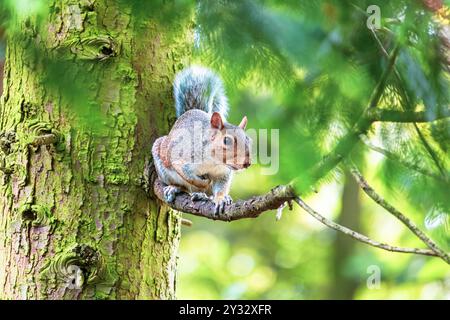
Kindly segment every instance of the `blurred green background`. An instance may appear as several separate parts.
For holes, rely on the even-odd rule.
[[[193,227],[183,227],[179,261],[178,298],[185,299],[379,299],[450,299],[450,271],[448,265],[440,259],[389,252],[361,244],[325,227],[295,205],[292,212],[286,208],[280,221],[275,221],[275,212],[268,212],[256,219],[235,221],[231,223],[209,221],[198,217],[183,216],[193,221]],[[375,239],[398,245],[424,247],[403,226],[366,196],[361,194],[357,196],[362,210],[341,212],[343,204],[343,186],[333,182],[323,186],[318,195],[307,197],[305,201],[322,214],[357,230]],[[257,178],[258,168],[252,167],[247,171],[239,174],[234,181],[232,194],[238,197],[265,192],[272,187],[270,180]],[[423,213],[406,204],[400,194],[390,197],[394,202],[420,225],[424,224]],[[366,283],[374,267],[379,269],[381,278],[380,287],[369,289]],[[380,168],[374,165],[373,182]],[[428,233],[436,230],[424,229]]]
[[[425,247],[401,223],[363,194],[345,168],[337,166],[311,174],[314,167],[353,131],[355,125],[379,85],[383,93],[377,107],[400,111],[424,111],[428,119],[444,115],[446,119],[418,124],[381,122],[373,123],[360,140],[349,140],[342,156],[354,162],[377,192],[411,219],[446,251],[450,249],[449,118],[449,1],[431,0],[397,1],[367,0],[357,1],[256,0],[232,1],[153,1],[119,0],[120,5],[130,6],[137,22],[156,17],[162,23],[193,23],[195,35],[192,63],[205,65],[217,71],[224,80],[231,105],[230,122],[237,124],[245,113],[249,119],[249,129],[279,129],[279,139],[268,139],[272,160],[279,162],[274,175],[263,175],[263,165],[256,164],[236,176],[232,188],[232,198],[241,199],[266,192],[276,185],[288,183],[296,177],[303,199],[324,216],[382,242],[405,247]],[[450,299],[450,267],[439,258],[388,252],[367,246],[325,227],[295,205],[292,212],[286,208],[280,221],[276,221],[274,212],[265,213],[257,219],[223,223],[185,215],[194,222],[191,228],[183,227],[179,259],[178,298],[193,299]],[[22,10],[40,10],[38,4],[22,7],[27,1],[2,0],[0,9],[4,30],[8,28],[8,20]],[[366,8],[376,4],[380,10],[380,25],[371,30],[366,23],[369,15]],[[373,270],[380,270],[380,287],[372,288],[366,284]],[[389,57],[397,51],[395,65],[385,82],[380,81],[385,70],[389,69]],[[371,149],[364,140],[395,154],[395,160]],[[51,72],[62,67],[56,63],[49,71],[49,84],[58,83],[60,74]],[[0,56],[4,58],[4,42],[0,46]],[[163,4],[167,10],[159,10]]]
[[[276,185],[289,182],[296,177],[317,189],[317,194],[306,188],[303,193],[305,201],[320,213],[331,219],[380,241],[400,246],[424,248],[423,244],[392,216],[365,195],[345,169],[339,166],[324,173],[320,181],[311,181],[310,169],[348,133],[370,100],[371,95],[388,63],[384,50],[391,54],[397,45],[401,50],[396,62],[398,77],[393,74],[388,78],[379,106],[399,110],[425,110],[432,113],[449,107],[448,63],[443,56],[438,33],[441,23],[448,26],[448,20],[439,20],[429,6],[441,5],[441,12],[448,12],[448,3],[417,1],[225,1],[222,5],[201,3],[198,15],[198,35],[195,61],[210,66],[219,71],[226,83],[231,103],[231,122],[238,123],[244,113],[249,117],[249,128],[279,129],[279,143],[274,146],[275,156],[279,155],[279,171],[274,175],[264,176],[258,164],[235,176],[231,195],[236,199],[264,193]],[[257,219],[228,223],[207,221],[201,218],[183,215],[194,222],[193,228],[183,227],[179,263],[178,298],[193,299],[450,299],[450,267],[440,259],[389,252],[365,245],[327,228],[294,205],[294,211],[284,210],[282,220],[276,221],[274,212],[265,213]],[[450,243],[449,220],[450,189],[448,184],[425,176],[372,150],[359,141],[347,157],[355,161],[375,190],[414,221],[417,225],[448,251]],[[448,152],[450,128],[448,119],[428,124],[374,123],[365,136],[373,143],[395,153],[399,158],[435,172],[448,175]],[[381,15],[381,27],[373,32],[367,28],[367,7],[378,4]],[[381,279],[379,288],[370,287],[366,283],[374,270],[379,270]]]

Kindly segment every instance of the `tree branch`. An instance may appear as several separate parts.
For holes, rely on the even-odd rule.
[[[357,182],[366,194],[371,198],[378,204],[384,208],[402,222],[407,228],[427,245],[435,254],[441,258],[449,264],[450,264],[450,256],[443,250],[437,246],[437,244],[426,235],[407,217],[390,204],[379,195],[375,191],[367,182],[358,170],[355,165],[348,164],[350,171],[355,178]]]
[[[369,117],[374,121],[390,122],[409,123],[421,123],[430,122],[450,117],[450,108],[438,114],[428,114],[424,111],[410,111],[412,112],[405,111],[384,109],[378,108],[373,108],[369,113]]]
[[[296,197],[293,188],[288,185],[286,186],[277,186],[265,195],[256,196],[244,201],[239,200],[225,207],[225,212],[218,215],[215,214],[215,204],[211,201],[192,201],[190,195],[186,193],[181,193],[177,195],[172,203],[166,204],[176,210],[214,220],[230,221],[248,218],[255,218],[266,211],[277,209],[287,201],[291,201]],[[154,193],[161,201],[165,202],[163,190],[166,185],[158,179],[154,184]]]
[[[439,171],[442,177],[445,179],[447,178],[447,172],[440,160],[439,157],[425,137],[425,136],[419,128],[417,124],[413,123],[415,130],[419,137],[427,152],[428,152]]]
[[[313,209],[306,204],[301,198],[297,197],[295,201],[299,206],[316,219],[325,225],[335,230],[343,233],[351,237],[360,242],[385,250],[393,252],[408,253],[424,255],[429,256],[438,256],[433,250],[426,249],[412,248],[405,248],[393,246],[373,240],[364,235],[350,229],[344,226],[342,226],[332,221],[321,215]]]
[[[393,252],[410,253],[431,256],[439,256],[434,250],[396,247],[370,239],[366,236],[334,222],[324,217],[315,211],[310,207],[300,198],[296,196],[292,186],[278,186],[274,188],[267,194],[260,196],[256,196],[244,201],[240,200],[225,207],[225,212],[216,216],[214,203],[211,201],[192,201],[190,197],[187,193],[181,193],[177,195],[172,203],[168,204],[164,201],[164,197],[163,190],[166,185],[157,179],[154,184],[154,192],[157,197],[173,209],[186,213],[204,217],[212,220],[229,221],[237,220],[247,218],[256,218],[261,214],[266,211],[277,209],[284,205],[287,202],[294,200],[303,209],[325,225],[335,230],[343,233],[359,241],[381,249]]]

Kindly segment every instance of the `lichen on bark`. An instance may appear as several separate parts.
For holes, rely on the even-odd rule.
[[[177,249],[180,233],[180,217],[161,204],[141,186],[145,167],[150,161],[150,148],[155,138],[167,132],[174,115],[172,106],[171,81],[174,75],[188,60],[192,41],[190,26],[183,23],[165,25],[149,16],[145,22],[135,23],[128,7],[113,0],[82,1],[48,0],[49,15],[42,21],[33,16],[17,19],[15,28],[22,31],[9,34],[5,70],[5,84],[0,113],[1,163],[0,210],[0,299],[169,299],[175,296],[175,274]],[[51,72],[59,70],[64,77],[56,80]],[[33,143],[38,137],[44,143]]]

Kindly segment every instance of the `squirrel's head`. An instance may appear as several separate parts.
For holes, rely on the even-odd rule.
[[[251,163],[250,152],[251,154],[251,140],[244,131],[247,124],[247,119],[245,116],[239,125],[237,126],[224,122],[220,113],[214,112],[211,117],[211,126],[212,132],[211,136],[212,148],[212,157],[218,162],[226,165],[233,170],[241,170],[249,167]]]

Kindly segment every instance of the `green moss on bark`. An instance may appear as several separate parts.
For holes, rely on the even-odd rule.
[[[15,138],[0,154],[2,165],[11,169],[0,185],[0,299],[22,298],[31,299],[169,299],[174,297],[176,259],[180,230],[179,216],[162,206],[141,187],[145,164],[149,162],[151,145],[155,138],[166,132],[173,116],[171,90],[171,79],[188,57],[191,40],[189,28],[180,24],[172,31],[150,19],[136,30],[136,25],[126,8],[108,0],[90,1],[88,7],[84,2],[64,0],[49,1],[50,14],[47,21],[38,25],[36,17],[24,17],[17,25],[24,32],[11,34],[8,42],[4,94],[2,98],[0,132],[14,132]],[[61,80],[63,85],[79,79],[72,86],[82,88],[83,96],[67,97],[65,88],[52,81],[46,54],[56,57],[60,67],[67,67],[68,80]],[[57,143],[33,146],[30,139],[44,133],[58,133]],[[101,114],[100,130],[95,130],[82,117]]]

